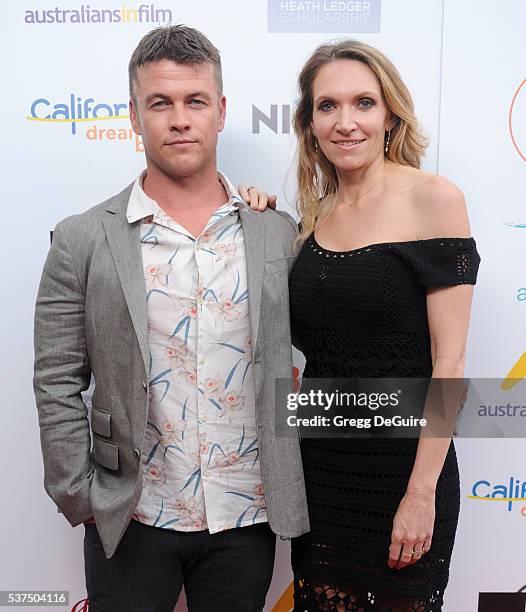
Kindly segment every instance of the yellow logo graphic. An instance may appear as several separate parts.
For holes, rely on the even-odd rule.
[[[293,583],[291,582],[287,589],[283,593],[272,609],[272,612],[289,612],[294,608],[293,599]]]
[[[501,389],[505,391],[512,389],[513,387],[526,377],[526,350],[519,358],[513,366],[501,384]]]

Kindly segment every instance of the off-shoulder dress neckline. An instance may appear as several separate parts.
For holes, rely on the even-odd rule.
[[[403,245],[413,245],[430,246],[435,245],[444,246],[448,245],[453,246],[462,246],[463,242],[475,241],[473,237],[438,237],[426,239],[420,239],[401,241],[383,242],[373,243],[349,250],[343,251],[336,251],[328,249],[320,245],[317,241],[313,231],[309,237],[312,246],[315,251],[336,256],[352,254],[359,254],[370,251],[374,248],[398,246]]]

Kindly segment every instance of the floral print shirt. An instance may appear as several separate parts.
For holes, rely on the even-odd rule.
[[[161,209],[142,189],[143,172],[134,183],[127,210],[127,218],[130,223],[140,222],[140,235],[148,314],[148,338],[150,351],[149,410],[141,461],[143,484],[142,494],[133,518],[149,525],[183,531],[208,530],[212,533],[267,521],[258,449],[248,310],[247,272],[244,239],[238,207],[246,205],[223,174],[218,175],[230,199],[213,213],[201,234],[196,238]]]

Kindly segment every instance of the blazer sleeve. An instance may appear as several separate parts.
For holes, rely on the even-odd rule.
[[[283,211],[276,211],[281,217],[289,222],[291,231],[291,239],[294,241],[301,230],[301,222],[298,223],[291,215]],[[303,352],[301,345],[298,338],[297,331],[291,319],[291,339],[293,346],[301,352]],[[297,246],[293,249],[294,257],[294,264],[297,257],[299,250]]]
[[[44,466],[44,483],[45,489],[71,524],[75,526],[91,517],[89,494],[93,469],[90,458],[91,438],[86,406],[80,393],[89,387],[91,375],[85,333],[85,301],[83,292],[74,268],[63,221],[55,228],[52,244],[45,263],[38,292],[35,311],[34,340],[35,357],[33,382],[39,420],[41,444]]]

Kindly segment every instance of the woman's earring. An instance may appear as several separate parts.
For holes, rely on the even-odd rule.
[[[314,137],[314,149],[317,154],[318,151],[318,142],[316,137]]]
[[[390,140],[391,132],[391,130],[390,129],[387,133],[387,139],[385,145],[385,154],[389,153],[388,152]]]

